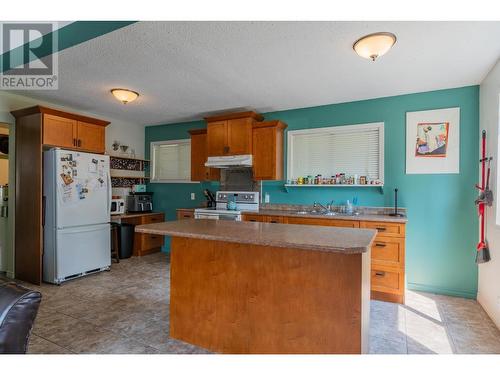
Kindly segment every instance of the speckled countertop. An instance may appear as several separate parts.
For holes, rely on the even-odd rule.
[[[367,252],[373,241],[377,232],[370,229],[358,229],[305,225],[275,224],[256,222],[242,222],[218,220],[191,219],[141,225],[135,227],[135,232],[163,235],[238,243],[299,249],[350,254],[355,254]]]
[[[389,214],[373,213],[361,213],[357,215],[348,215],[338,214],[331,216],[320,214],[314,214],[310,213],[304,214],[299,214],[297,210],[283,209],[285,210],[273,209],[261,209],[258,211],[242,211],[243,214],[279,216],[299,217],[306,218],[316,218],[342,220],[369,221],[396,222],[395,223],[407,223],[407,216],[398,217],[390,216]]]
[[[405,208],[401,208],[399,212],[405,215],[398,217],[388,215],[395,210],[391,207],[356,207],[358,214],[354,215],[337,214],[333,216],[307,213],[308,214],[298,214],[297,211],[305,211],[309,212],[313,209],[312,206],[306,205],[274,204],[262,204],[259,211],[242,211],[242,214],[254,215],[283,216],[310,218],[316,218],[342,220],[367,221],[377,221],[384,222],[405,223],[408,221]],[[182,208],[177,210],[193,211],[194,211],[194,208]]]

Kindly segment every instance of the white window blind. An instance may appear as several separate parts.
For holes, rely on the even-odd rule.
[[[190,162],[191,164],[190,158],[191,152],[189,139],[182,140],[155,142],[151,142],[151,153],[152,167],[151,165],[152,174],[151,182],[190,182]]]
[[[384,142],[383,123],[376,123],[372,124],[364,124],[300,130],[288,132],[288,149],[287,168],[288,180],[311,175],[314,176],[320,174],[325,177],[333,176],[339,173],[345,173],[349,175],[367,176],[371,179],[383,180],[383,146]]]

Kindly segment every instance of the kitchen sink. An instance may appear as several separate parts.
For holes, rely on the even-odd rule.
[[[303,210],[299,211],[294,212],[299,215],[308,215],[327,216],[333,216],[338,215],[336,214],[338,213],[329,211],[330,212],[318,211],[308,211]]]

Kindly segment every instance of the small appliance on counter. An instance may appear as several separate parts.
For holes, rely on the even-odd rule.
[[[242,221],[242,211],[259,211],[259,193],[252,191],[218,191],[216,194],[216,206],[213,208],[200,209],[195,209],[195,219],[212,219],[219,220]]]
[[[144,213],[152,212],[153,208],[152,199],[153,192],[137,192],[135,193],[131,193],[127,196],[127,200],[126,205],[127,212],[133,213],[146,212]]]
[[[125,212],[125,200],[120,198],[116,198],[114,196],[111,200],[110,213],[112,215],[124,214]]]

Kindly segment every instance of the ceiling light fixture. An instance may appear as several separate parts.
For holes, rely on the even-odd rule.
[[[394,34],[387,32],[378,32],[364,36],[359,39],[353,44],[353,48],[356,53],[363,58],[370,59],[374,61],[379,57],[387,53],[396,42],[397,38]]]
[[[120,101],[124,104],[126,104],[135,100],[140,96],[137,92],[126,89],[116,88],[111,90],[111,92],[116,99]]]

